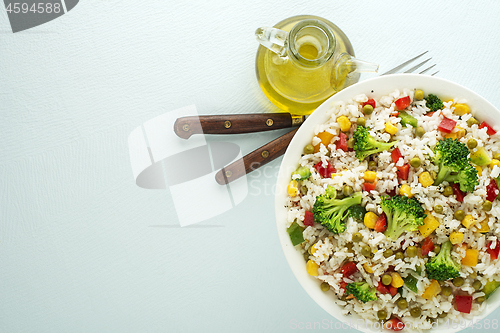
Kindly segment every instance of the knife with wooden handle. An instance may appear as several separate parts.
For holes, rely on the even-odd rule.
[[[296,116],[289,113],[257,113],[255,114],[210,115],[204,116],[196,116],[182,117],[177,119],[174,125],[174,132],[181,138],[187,139],[194,134],[235,134],[256,132],[287,128],[301,125],[305,121],[305,116]]]
[[[225,185],[262,166],[270,162],[280,156],[284,154],[290,142],[298,129],[298,128],[289,132],[266,144],[246,155],[242,158],[225,167],[218,172],[215,176],[216,181],[221,185]]]

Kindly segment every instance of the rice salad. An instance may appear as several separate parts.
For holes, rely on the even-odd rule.
[[[431,329],[434,322],[443,323],[455,320],[471,320],[488,306],[488,296],[500,285],[499,239],[500,235],[500,206],[497,199],[500,180],[500,136],[494,128],[480,119],[474,118],[474,108],[458,96],[448,100],[423,90],[398,89],[377,99],[369,97],[370,93],[358,95],[347,101],[332,103],[327,122],[316,126],[311,142],[306,146],[288,185],[287,214],[287,231],[295,248],[304,255],[304,269],[312,276],[320,280],[320,289],[332,295],[332,301],[341,306],[343,315],[354,313],[371,322],[381,322],[386,329],[399,330],[406,325],[406,331]]]

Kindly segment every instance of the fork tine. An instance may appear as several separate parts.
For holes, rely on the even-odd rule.
[[[437,65],[435,64],[427,68],[420,72],[419,73],[419,74],[423,74],[430,70],[431,69]],[[431,75],[433,75],[437,73],[437,72],[435,73]]]
[[[380,75],[383,75],[392,74],[397,72],[410,63],[419,58],[428,52],[429,51],[426,51],[421,54],[403,63],[388,71]]]
[[[404,72],[405,73],[411,73],[422,66],[430,60],[433,58],[430,58],[418,64]]]

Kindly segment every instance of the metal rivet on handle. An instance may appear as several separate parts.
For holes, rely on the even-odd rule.
[[[227,178],[230,178],[232,176],[232,172],[228,170],[229,171],[225,171],[225,174]]]
[[[267,127],[268,126],[272,126],[273,124],[273,120],[271,119],[267,119],[266,122]]]
[[[269,157],[269,151],[265,150],[261,153],[261,155],[264,159],[265,158]]]
[[[190,125],[188,124],[184,124],[182,127],[183,131],[188,132],[190,129]]]
[[[227,121],[224,122],[224,127],[226,128],[230,128],[232,124],[231,123],[231,122],[227,120]]]

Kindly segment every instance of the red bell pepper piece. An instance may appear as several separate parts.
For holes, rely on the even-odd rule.
[[[410,166],[409,164],[405,164],[402,166],[397,166],[397,172],[396,170],[397,177],[403,180],[407,180],[408,178]]]
[[[487,133],[488,135],[492,135],[496,134],[496,132],[489,124],[484,121],[479,125],[479,129],[485,128],[487,129]]]
[[[313,226],[315,222],[314,219],[314,215],[313,213],[309,211],[305,211],[305,215],[304,219],[303,224],[307,226]]]
[[[447,133],[451,133],[453,129],[454,129],[456,125],[456,121],[453,120],[445,117],[438,126],[438,129],[443,132]]]
[[[472,305],[472,296],[470,295],[455,295],[454,298],[455,298],[456,306],[457,311],[464,313],[470,313]]]
[[[389,289],[389,294],[390,292],[391,296],[395,296],[398,293],[398,289],[390,285],[386,287]]]
[[[324,178],[331,178],[331,174],[336,172],[335,168],[327,161],[325,166],[322,161],[319,161],[314,167],[320,175]]]
[[[379,282],[378,286],[376,288],[377,291],[382,294],[386,294],[390,293],[389,289],[380,282]]]
[[[384,329],[395,331],[400,331],[404,329],[405,328],[405,324],[399,319],[395,317],[393,317],[384,323],[383,328],[384,326]]]
[[[348,150],[347,141],[347,136],[345,133],[341,132],[340,132],[339,136],[339,140],[336,143],[336,149],[339,149],[344,151],[345,152],[349,151]]]
[[[421,246],[421,251],[423,256],[428,255],[428,253],[434,250],[435,246],[431,239],[428,236],[424,241]]]
[[[436,111],[430,111],[432,112],[428,112],[424,115],[427,116],[431,117]]]
[[[355,273],[358,272],[358,269],[355,263],[353,262],[346,262],[340,269],[344,277],[349,277]]]
[[[362,107],[363,107],[368,104],[372,106],[374,109],[376,105],[376,103],[374,99],[368,99],[366,102],[362,103]]]
[[[496,179],[491,179],[489,183],[486,188],[487,193],[486,195],[486,199],[492,202],[496,199],[499,193],[498,185],[497,184],[495,180]]]
[[[410,105],[411,101],[410,97],[408,96],[400,98],[399,99],[395,101],[395,105],[398,110],[403,110],[407,108]]]
[[[344,281],[341,281],[340,284],[340,289],[344,291],[345,291],[345,287],[346,287],[348,283]]]
[[[389,191],[386,191],[386,194],[391,197],[394,197],[396,194],[396,190],[395,188]]]
[[[375,231],[380,232],[385,232],[387,228],[387,218],[385,213],[382,213],[378,218],[375,224],[374,229]]]
[[[493,260],[494,260],[498,259],[500,251],[500,246],[498,238],[495,247],[493,247],[493,242],[491,241],[488,243],[486,252],[490,254],[490,258]]]
[[[400,158],[402,158],[402,155],[399,149],[400,148],[396,148],[391,151],[391,155],[393,162],[393,163],[397,163]]]
[[[370,191],[375,190],[376,187],[376,183],[365,182],[362,186],[364,192],[365,191],[370,192]]]
[[[452,184],[451,185],[457,201],[462,202],[466,194],[460,190],[460,188],[459,184],[454,183]]]

